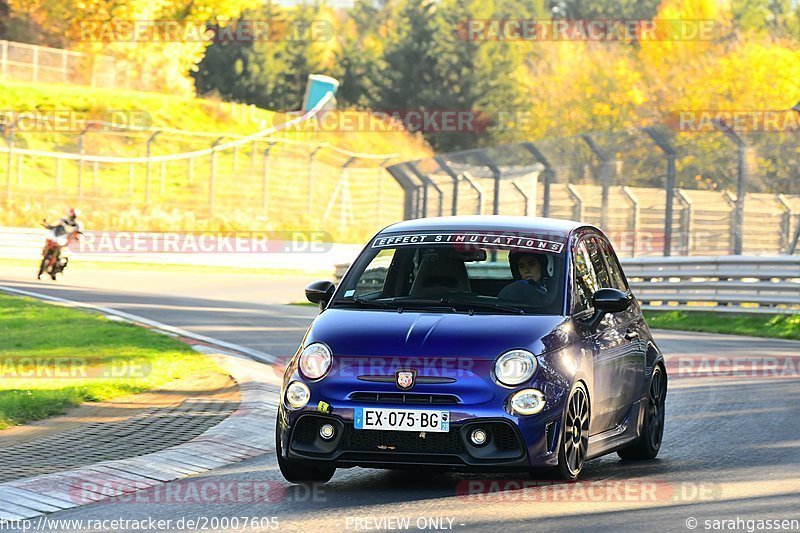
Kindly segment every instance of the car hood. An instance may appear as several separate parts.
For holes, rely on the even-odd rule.
[[[567,318],[560,316],[509,315],[496,315],[457,313],[405,312],[349,309],[328,309],[319,315],[312,324],[304,343],[322,342],[328,345],[334,355],[395,357],[468,357],[480,359],[494,359],[502,352],[516,348],[528,349],[537,355],[560,347],[567,340],[559,327]]]

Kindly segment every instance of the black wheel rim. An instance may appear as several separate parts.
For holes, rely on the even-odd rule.
[[[654,449],[660,448],[663,432],[665,413],[665,402],[666,384],[663,373],[660,369],[656,368],[652,378],[648,398],[647,419],[650,442]]]
[[[564,435],[564,455],[567,467],[571,475],[576,476],[581,470],[587,454],[589,433],[589,407],[588,398],[583,388],[577,388],[569,400]]]

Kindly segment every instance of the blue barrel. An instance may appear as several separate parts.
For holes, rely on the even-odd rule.
[[[335,95],[339,85],[339,81],[329,76],[314,74],[309,75],[303,103],[303,112],[307,111],[315,107],[325,96],[329,91]]]

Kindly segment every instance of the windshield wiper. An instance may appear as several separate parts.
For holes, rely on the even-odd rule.
[[[488,302],[465,302],[460,304],[458,304],[470,308],[470,312],[473,312],[475,308],[489,309],[501,311],[514,314],[525,314],[524,310],[520,308],[505,305],[496,303]]]
[[[379,301],[367,300],[363,298],[356,298],[352,299],[337,299],[332,302],[335,306],[342,304],[346,306],[362,307],[369,308],[388,308],[390,307],[387,302]]]
[[[439,311],[444,310],[450,312],[457,313],[458,311],[454,306],[452,300],[448,298],[434,299],[408,298],[394,298],[391,302],[397,306],[399,312],[403,312],[404,309],[421,309],[433,311],[437,310]]]

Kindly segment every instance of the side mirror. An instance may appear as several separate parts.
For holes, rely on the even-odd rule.
[[[325,307],[332,297],[335,290],[335,285],[331,281],[325,280],[319,280],[321,281],[316,281],[307,286],[305,290],[305,295],[309,302],[319,304],[321,309]]]
[[[594,314],[587,320],[589,327],[592,331],[596,330],[600,322],[606,314],[621,312],[629,308],[632,302],[632,297],[626,293],[617,289],[611,288],[601,288],[596,291],[592,297],[592,304],[595,310]]]

